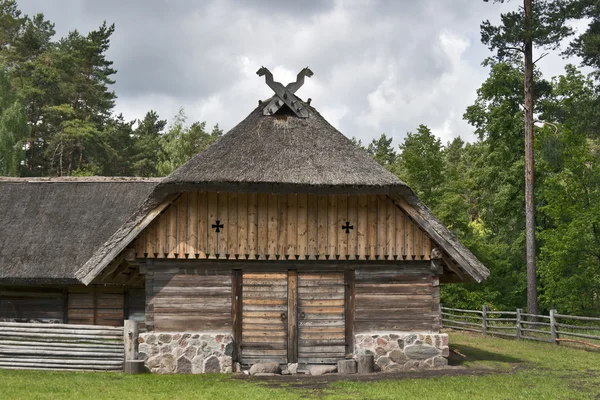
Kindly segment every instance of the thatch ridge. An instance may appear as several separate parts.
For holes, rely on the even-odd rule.
[[[7,282],[49,283],[75,282],[75,273],[141,205],[158,183],[156,179],[133,179],[94,177],[79,178],[43,178],[39,179],[23,178],[0,179],[0,265],[0,281]]]

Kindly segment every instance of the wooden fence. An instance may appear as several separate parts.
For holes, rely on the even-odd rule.
[[[600,318],[566,315],[560,314],[555,310],[551,310],[549,315],[539,315],[524,313],[521,308],[514,311],[501,311],[489,310],[487,305],[484,305],[481,310],[470,310],[441,307],[442,319],[442,327],[447,328],[470,331],[503,337],[548,342],[558,344],[563,343],[576,343],[600,349]]]
[[[113,371],[122,371],[125,358],[125,345],[124,328],[93,325],[47,324],[0,322],[0,369],[64,370]]]

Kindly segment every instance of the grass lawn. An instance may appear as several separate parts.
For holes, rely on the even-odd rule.
[[[242,379],[224,375],[141,375],[133,376],[114,373],[72,373],[66,372],[0,371],[0,399],[209,399],[298,399],[315,398],[338,399],[523,399],[600,399],[600,353],[540,343],[499,339],[459,333],[451,333],[451,347],[459,350],[467,358],[453,357],[451,362],[458,367],[432,372],[428,378],[417,378],[417,373],[356,376],[341,380],[336,376],[292,378],[282,377]]]

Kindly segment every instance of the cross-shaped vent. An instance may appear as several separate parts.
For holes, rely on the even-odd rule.
[[[214,230],[215,228],[217,233],[220,232],[220,228],[221,230],[224,226],[224,225],[220,223],[220,220],[216,220],[216,224],[212,224],[212,227]]]
[[[307,118],[309,114],[308,109],[294,94],[304,83],[305,77],[311,77],[314,73],[307,67],[305,68],[298,73],[296,81],[291,83],[284,87],[280,82],[274,81],[272,73],[266,67],[262,67],[256,72],[260,76],[265,76],[267,85],[277,94],[273,98],[263,110],[263,115],[272,115],[280,109],[285,103],[298,117]]]
[[[350,230],[354,229],[353,228],[353,225],[350,225],[349,221],[346,221],[345,225],[342,226],[342,229],[346,231],[344,232],[347,234],[349,234]]]

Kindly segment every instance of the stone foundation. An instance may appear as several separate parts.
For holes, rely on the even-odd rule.
[[[375,370],[385,372],[403,370],[414,368],[425,368],[448,366],[449,346],[448,334],[412,333],[375,333],[373,334],[359,334],[355,336],[355,355],[374,355],[375,361]]]
[[[233,369],[232,356],[234,346],[232,334],[199,333],[170,333],[151,332],[139,334],[139,359],[145,361],[145,365],[152,373],[175,373],[188,374],[211,373],[231,373]]]

